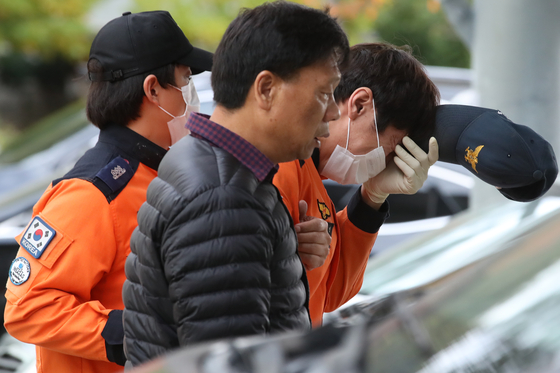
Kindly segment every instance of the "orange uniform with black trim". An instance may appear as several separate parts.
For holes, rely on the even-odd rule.
[[[112,361],[124,364],[122,348],[123,331],[122,326],[122,286],[125,280],[124,264],[130,251],[129,240],[133,230],[137,225],[136,214],[146,197],[148,184],[157,176],[157,167],[166,151],[128,128],[115,125],[101,131],[98,143],[84,155],[67,175],[51,184],[34,207],[31,223],[16,239],[21,245],[10,270],[6,293],[5,326],[8,332],[17,339],[37,346],[37,372],[42,373],[105,373],[122,371],[123,367]]]
[[[295,161],[281,164],[273,182],[279,190],[295,224],[299,223],[299,200],[305,200],[308,205],[307,215],[325,220],[329,225],[329,232],[332,238],[328,257],[322,266],[307,272],[310,291],[309,309],[314,328],[321,325],[324,312],[332,312],[352,298],[361,288],[364,273],[369,256],[376,239],[378,230],[388,216],[388,204],[384,203],[379,212],[362,202],[360,188],[342,211],[336,212],[335,207],[326,190],[317,169],[319,154],[317,149],[311,158],[304,161]]]

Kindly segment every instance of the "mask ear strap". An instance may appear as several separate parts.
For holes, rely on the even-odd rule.
[[[173,118],[177,118],[175,116],[170,113],[162,107],[158,105],[159,108],[167,114]]]
[[[379,137],[378,126],[377,128],[376,112],[373,96],[372,98],[372,105],[374,118],[374,122],[376,133],[378,145],[379,148],[380,146]]]
[[[349,139],[350,127],[351,120],[349,117],[348,122],[347,138],[346,147],[347,150],[348,148],[349,143]]]

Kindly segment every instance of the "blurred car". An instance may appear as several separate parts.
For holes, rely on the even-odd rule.
[[[557,326],[560,314],[560,200],[557,193],[527,204],[511,202],[481,211],[474,211],[456,217],[445,227],[370,260],[360,295],[368,299],[339,310],[331,319],[337,321],[376,315],[376,310],[383,309],[385,316],[378,319],[368,330],[369,345],[365,354],[369,363],[367,372],[428,372],[447,373],[470,372],[560,372],[560,330]]]
[[[0,372],[5,373],[36,373],[35,346],[22,343],[10,336],[10,335],[6,333],[0,336]]]
[[[197,345],[171,353],[132,371],[136,373],[172,373],[180,367],[194,373],[234,372],[333,373],[337,372],[366,373],[560,373],[560,258],[560,194],[557,190],[539,200],[526,204],[513,202],[491,206],[482,211],[468,211],[455,216],[447,226],[380,254],[370,260],[361,292],[362,301],[346,306],[326,317],[324,326],[307,333],[293,332],[274,336],[238,338]]]

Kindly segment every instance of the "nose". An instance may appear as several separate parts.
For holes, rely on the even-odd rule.
[[[334,99],[334,97],[332,93],[329,98],[327,109],[324,116],[323,121],[326,122],[334,121],[340,118],[340,111]]]

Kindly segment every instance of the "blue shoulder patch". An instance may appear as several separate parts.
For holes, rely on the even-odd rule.
[[[128,161],[120,156],[114,159],[95,175],[106,184],[113,192],[117,191],[127,184],[133,176],[134,172],[131,167]]]

